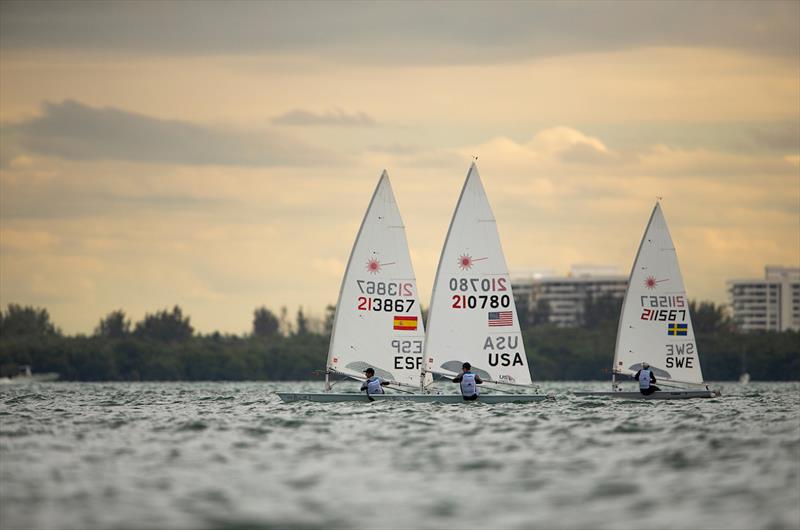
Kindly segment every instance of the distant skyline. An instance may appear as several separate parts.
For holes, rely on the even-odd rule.
[[[574,264],[611,265],[627,275],[656,197],[661,196],[690,298],[725,303],[727,279],[763,276],[764,265],[800,266],[800,2],[17,2],[0,2],[0,302],[44,306],[65,333],[91,332],[101,316],[121,307],[134,321],[163,307],[181,306],[199,331],[247,332],[256,306],[322,315],[325,305],[334,303],[353,240],[381,171],[387,169],[403,215],[422,302],[427,306],[441,246],[472,156],[476,155],[511,271],[545,268],[565,275]]]

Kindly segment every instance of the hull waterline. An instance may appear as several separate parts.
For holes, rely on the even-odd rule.
[[[359,402],[370,403],[365,394],[347,393],[308,393],[276,392],[282,401],[286,403],[301,401],[306,401],[322,403],[349,402]],[[381,401],[402,402],[435,403],[455,404],[460,403],[473,403],[473,401],[466,401],[458,394],[384,394],[371,396],[375,402]],[[525,403],[538,402],[555,399],[553,396],[541,394],[492,394],[480,396],[477,402],[488,404],[511,403]]]
[[[648,395],[644,395],[637,391],[633,392],[625,391],[598,391],[574,392],[573,394],[578,397],[607,397],[630,400],[669,400],[690,399],[703,398],[707,399],[719,397],[721,395],[719,391],[713,390],[675,390],[673,391],[658,391]]]

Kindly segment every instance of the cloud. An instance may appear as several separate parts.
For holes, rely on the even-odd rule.
[[[587,143],[578,143],[565,150],[559,155],[562,161],[570,163],[587,163],[591,164],[604,163],[609,163],[613,161],[612,157],[606,152],[599,150],[592,145]]]
[[[441,248],[472,155],[478,154],[481,174],[496,217],[508,264],[512,269],[547,268],[563,275],[574,263],[602,263],[628,270],[656,196],[661,195],[691,298],[726,301],[726,278],[761,274],[765,263],[795,264],[799,258],[797,157],[781,153],[725,152],[709,148],[681,148],[655,143],[633,151],[617,148],[607,135],[559,125],[517,138],[487,136],[475,143],[456,142],[449,148],[418,144],[419,138],[402,139],[398,149],[365,150],[353,165],[324,167],[191,166],[70,160],[32,156],[16,158],[0,175],[0,268],[5,276],[0,302],[46,304],[58,325],[68,331],[90,331],[102,314],[121,306],[134,318],[154,309],[180,303],[200,331],[245,331],[257,306],[321,309],[336,300],[344,265],[382,167],[388,167],[405,223],[423,304],[427,304]],[[377,141],[371,129],[359,139],[365,146]],[[582,162],[564,160],[581,154]],[[603,163],[585,162],[597,156]]]
[[[777,123],[750,128],[748,132],[752,144],[757,148],[763,148],[787,152],[800,152],[800,121],[787,123]]]
[[[376,125],[376,121],[370,116],[363,112],[348,113],[339,109],[332,111],[317,113],[300,109],[295,109],[273,118],[272,123],[282,125],[315,126],[313,125],[336,126],[359,127],[371,127]]]
[[[449,149],[428,150],[376,149],[370,147],[369,151],[383,153],[396,156],[399,164],[408,167],[444,167],[454,162],[462,161],[476,155],[485,159],[504,160],[510,167],[545,167],[552,168],[577,165],[592,167],[596,165],[623,164],[631,161],[631,155],[625,156],[610,149],[601,141],[595,137],[587,135],[573,128],[561,126],[544,129],[525,142],[519,142],[506,137],[495,137],[480,144]]]
[[[109,107],[99,108],[88,106],[73,100],[66,100],[60,103],[45,102],[41,115],[16,123],[3,125],[4,144],[28,152],[71,160],[113,160],[167,164],[245,166],[312,166],[342,162],[341,156],[306,144],[270,130],[241,130],[197,124],[185,121],[162,119]]]
[[[554,157],[563,162],[572,163],[611,163],[619,160],[618,156],[610,151],[599,139],[586,135],[577,130],[566,127],[556,127],[544,130],[536,134],[526,147],[542,154]]]
[[[378,144],[368,145],[365,150],[376,153],[384,153],[396,155],[411,155],[420,152],[422,148],[411,144],[391,143],[382,145]]]
[[[480,155],[480,160],[492,162],[513,173],[533,171],[540,175],[568,176],[578,178],[608,176],[634,178],[642,177],[693,178],[728,182],[749,180],[754,176],[780,179],[795,178],[795,155],[782,152],[730,152],[701,147],[683,148],[662,144],[647,145],[634,150],[616,151],[597,138],[570,127],[558,126],[541,130],[529,140],[521,142],[505,137],[495,137],[479,144],[443,150],[420,151],[408,156],[396,155],[396,162],[407,167],[421,167],[434,156],[443,161],[467,160],[474,155]]]
[[[798,2],[743,2],[709,1],[676,5],[670,1],[636,2],[508,2],[499,7],[493,2],[402,3],[280,2],[242,2],[219,3],[149,2],[124,2],[99,5],[95,2],[0,2],[0,45],[4,50],[25,49],[67,49],[203,55],[216,54],[311,51],[345,60],[405,63],[477,62],[502,61],[585,52],[600,52],[651,46],[727,47],[795,58],[798,38]]]
[[[119,193],[86,189],[77,190],[61,184],[51,184],[43,189],[19,188],[3,183],[7,197],[0,197],[0,206],[3,206],[3,219],[60,219],[78,217],[91,217],[98,218],[135,213],[142,214],[149,212],[154,215],[159,215],[166,211],[175,212],[190,212],[205,211],[211,213],[223,212],[236,206],[233,201],[225,199],[202,198],[173,194],[145,194],[131,196]],[[67,196],[70,200],[58,200]],[[98,183],[90,181],[94,186]]]

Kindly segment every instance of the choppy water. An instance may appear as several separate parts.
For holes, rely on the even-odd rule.
[[[283,405],[274,390],[316,391],[320,384],[214,383],[105,384],[48,384],[0,387],[0,528],[33,528],[521,528],[800,528],[800,384],[723,385],[724,399],[665,402],[629,402],[598,398],[573,398],[567,392],[578,389],[605,389],[609,384],[545,384],[543,389],[558,396],[555,402],[521,405],[374,403]]]

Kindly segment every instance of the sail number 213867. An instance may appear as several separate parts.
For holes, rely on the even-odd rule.
[[[414,299],[407,300],[403,299],[381,298],[374,298],[361,296],[357,298],[357,309],[361,311],[374,311],[397,312],[410,312],[415,303]]]
[[[413,284],[409,283],[391,282],[380,282],[361,280],[357,280],[358,287],[362,294],[385,296],[413,297]]]

